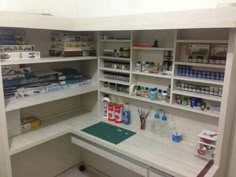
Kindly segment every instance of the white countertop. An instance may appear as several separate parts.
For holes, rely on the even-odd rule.
[[[65,117],[59,117],[60,121],[57,123],[53,122],[53,124],[46,122],[49,124],[39,129],[23,134],[10,139],[10,154],[12,155],[30,148],[37,145],[68,133],[72,133],[80,137],[97,144],[105,147],[154,168],[158,169],[176,177],[196,177],[199,173],[205,166],[208,162],[204,160],[198,158],[194,156],[195,147],[191,145],[184,142],[179,143],[175,143],[170,140],[166,138],[161,138],[156,135],[154,135],[149,132],[136,129],[130,126],[116,124],[116,125],[136,132],[135,135],[116,145],[100,139],[88,134],[81,131],[80,130],[101,121],[107,121],[103,119],[99,119],[97,116],[90,113],[84,113],[84,114],[73,116],[74,115],[69,116],[72,118],[65,120]],[[212,177],[217,169],[215,165],[206,176],[208,177]]]

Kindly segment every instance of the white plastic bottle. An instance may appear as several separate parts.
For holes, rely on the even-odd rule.
[[[111,99],[107,96],[106,95],[103,99],[103,117],[107,119],[108,117],[108,107],[110,100]]]

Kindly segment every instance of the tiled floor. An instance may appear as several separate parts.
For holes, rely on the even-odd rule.
[[[80,172],[77,166],[75,167],[74,167],[68,170],[62,174],[61,174],[55,177],[105,177],[104,175],[94,172],[94,170],[90,170],[88,167],[87,170],[83,172]]]

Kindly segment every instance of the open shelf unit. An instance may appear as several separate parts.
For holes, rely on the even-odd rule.
[[[160,33],[153,31],[147,31],[135,32],[137,31],[129,33],[131,41],[130,46],[130,59],[128,59],[130,66],[130,71],[123,71],[119,69],[109,68],[105,68],[103,65],[104,59],[111,59],[111,61],[119,60],[121,58],[115,57],[99,57],[99,61],[98,63],[100,74],[99,73],[100,82],[99,86],[100,90],[98,90],[104,94],[109,94],[128,98],[153,104],[160,105],[172,108],[178,109],[209,116],[212,117],[219,117],[220,114],[214,111],[201,111],[200,109],[192,108],[189,106],[185,106],[176,104],[174,99],[175,95],[179,95],[198,98],[201,99],[220,103],[222,99],[221,97],[204,94],[185,91],[178,90],[174,89],[177,81],[184,81],[193,83],[198,84],[210,84],[219,86],[223,86],[224,82],[220,80],[215,80],[182,76],[176,76],[176,69],[179,65],[210,69],[224,71],[226,65],[211,64],[195,63],[191,63],[184,61],[178,61],[179,49],[178,43],[186,43],[203,44],[201,43],[227,44],[227,40],[184,40],[178,39],[178,35],[176,31],[160,32]],[[125,93],[118,92],[104,88],[104,82],[129,86],[130,88],[134,85],[143,84],[154,86],[162,88],[167,88],[169,84],[171,88],[170,98],[169,102],[165,101],[151,100],[147,98],[136,96],[129,89],[129,94]],[[169,75],[164,74],[160,73],[155,73],[139,71],[136,68],[137,58],[145,58],[143,59],[149,58],[154,62],[158,61],[162,58],[165,51],[169,51],[172,52],[173,59],[172,60],[172,68]],[[111,71],[115,73],[125,73],[130,74],[130,82],[125,82],[105,79],[101,76],[103,71]],[[135,44],[146,44],[151,45],[155,38],[155,37],[160,39],[160,47],[156,48],[144,47],[136,47]],[[98,43],[102,43],[103,46],[105,42],[111,46],[110,41],[102,40]],[[103,48],[101,48],[97,50],[99,50],[101,56]],[[161,35],[169,37],[167,38],[160,37]],[[118,44],[122,47],[122,42]],[[165,85],[158,85],[159,83]],[[119,32],[116,33],[119,35]]]
[[[0,60],[0,87],[1,92],[0,96],[1,118],[1,129],[2,125],[6,131],[4,135],[3,135],[6,141],[5,143],[6,161],[9,169],[7,172],[8,176],[11,177],[11,156],[15,154],[48,141],[69,133],[67,120],[93,114],[93,109],[96,109],[96,102],[98,87],[98,80],[97,76],[98,70],[97,64],[98,58],[95,54],[88,55],[86,52],[81,54],[85,56],[64,57],[58,56],[49,56],[49,49],[51,45],[50,36],[56,31],[48,30],[25,29],[25,38],[29,44],[34,44],[36,50],[40,51],[41,55],[40,59],[32,58],[20,58],[4,60]],[[21,98],[5,98],[3,89],[6,82],[3,81],[3,69],[11,67],[15,68],[20,67],[28,67],[32,73],[32,78],[38,78],[38,76],[49,73],[56,73],[57,69],[62,69],[67,68],[77,72],[73,74],[79,77],[74,78],[77,82],[66,82],[67,80],[71,81],[73,78],[67,78],[66,74],[58,74],[53,82],[46,82],[35,86],[40,86],[47,87],[43,92],[29,96],[25,95]],[[37,129],[26,131],[22,129],[21,119],[27,117],[34,117],[41,121],[41,127]],[[78,35],[87,35],[93,39],[89,42],[94,43],[94,48],[97,50],[96,44],[97,40],[95,32],[77,32]],[[29,84],[35,84],[36,81],[33,80],[28,83],[26,77],[23,83],[16,86],[16,88],[21,88]],[[57,87],[54,89],[53,84],[60,84],[61,88]],[[62,33],[70,33],[69,31],[59,31]],[[51,90],[47,86],[52,84]],[[41,82],[39,78],[36,83]],[[87,80],[78,80],[81,78]],[[87,100],[88,97],[91,101]],[[60,76],[65,78],[59,78]],[[16,28],[15,30],[20,30]]]
[[[233,59],[228,55],[225,63],[214,63],[210,62],[210,53],[207,63],[199,62],[189,62],[186,56],[184,58],[182,54],[188,44],[197,45],[209,45],[210,47],[214,46],[223,45],[227,47],[233,44],[231,40],[231,44],[228,39],[236,34],[231,33],[227,30],[221,29],[187,29],[185,30],[161,30],[157,31],[153,30],[147,31],[134,31],[130,32],[130,37],[131,41],[130,46],[130,58],[126,60],[130,63],[130,74],[129,93],[124,93],[113,89],[105,88],[102,81],[99,84],[99,90],[98,103],[100,104],[99,109],[99,115],[101,115],[102,103],[102,99],[104,96],[111,95],[111,98],[120,102],[130,102],[134,104],[134,109],[140,105],[151,105],[156,108],[161,108],[167,110],[171,115],[171,112],[177,112],[183,115],[188,115],[187,117],[192,120],[195,116],[202,119],[202,122],[212,121],[216,126],[215,131],[227,133],[228,130],[223,129],[224,120],[227,113],[222,109],[226,109],[225,105],[230,97],[226,96],[230,87],[229,79],[226,79],[227,76],[231,76],[229,66],[232,65]],[[164,75],[161,73],[145,72],[138,70],[137,61],[141,61],[141,63],[146,60],[150,62],[155,61],[153,62],[165,61],[164,55],[166,51],[172,52],[172,67],[168,75]],[[150,98],[138,96],[131,90],[137,85],[162,88],[163,89],[170,85],[171,89],[169,101],[151,100]],[[190,75],[178,75],[177,72],[179,66],[190,68],[202,72],[202,71],[216,73],[224,73],[224,79],[214,78],[216,79],[209,78],[202,76],[190,77]],[[193,90],[181,90],[177,89],[177,82],[186,83],[198,87],[207,89],[212,87],[223,90],[223,93],[214,95],[208,92],[197,92]],[[193,107],[190,105],[177,104],[177,96],[190,99],[195,98],[202,101],[207,105],[212,105],[217,107],[217,109],[206,108],[202,110],[198,107]],[[221,164],[220,160],[222,156],[224,147],[222,146],[223,134],[217,141],[215,157],[215,161],[217,164]],[[109,58],[109,57],[100,57],[98,63],[99,70],[103,70],[103,60]],[[159,44],[159,48],[147,47],[136,47],[139,46],[152,46],[155,40],[158,40]],[[110,57],[112,61],[119,60],[119,58]],[[123,83],[113,81],[112,83],[121,84]],[[100,73],[98,78],[102,78]],[[228,47],[226,53],[229,53]],[[116,72],[113,68],[110,70]],[[101,52],[100,55],[104,55]]]
[[[38,66],[53,69],[58,66],[70,66],[79,67],[83,72],[92,77],[92,84],[31,97],[13,100],[5,100],[1,91],[0,98],[1,96],[0,107],[4,109],[0,115],[2,124],[0,126],[7,128],[7,122],[13,118],[17,120],[20,116],[20,112],[40,111],[44,109],[51,111],[51,107],[59,110],[63,107],[68,108],[68,105],[74,109],[77,103],[79,107],[89,109],[89,112],[94,111],[96,116],[101,117],[102,99],[105,95],[113,95],[126,101],[132,100],[135,109],[140,105],[147,109],[150,104],[156,109],[162,108],[174,117],[176,121],[180,121],[181,127],[190,143],[192,143],[191,138],[194,140],[196,133],[202,128],[211,128],[218,131],[220,135],[216,145],[215,163],[217,167],[223,163],[226,155],[227,149],[224,144],[225,138],[229,137],[229,125],[231,122],[229,118],[233,113],[232,103],[234,102],[231,97],[230,93],[233,93],[235,88],[232,87],[232,83],[235,72],[232,66],[236,65],[235,60],[235,38],[236,34],[235,30],[219,29],[218,32],[213,29],[192,29],[190,30],[150,30],[128,31],[111,31],[99,32],[94,35],[97,43],[97,56],[89,57],[73,57],[69,58],[59,57],[51,57],[45,56],[40,59],[3,61],[0,63],[1,67],[9,65],[30,64],[36,68]],[[41,129],[24,133],[8,138],[8,134],[3,135],[6,140],[6,156],[6,161],[10,163],[10,156],[67,133],[66,129],[68,124],[55,120],[46,119],[42,121],[43,125]],[[227,60],[225,65],[194,63],[188,63],[184,58],[180,57],[181,45],[190,43],[197,44],[228,44],[228,53],[233,53],[234,55],[227,55]],[[168,101],[160,100],[151,100],[150,98],[138,96],[129,89],[129,93],[120,92],[110,89],[104,87],[104,83],[110,83],[127,86],[130,88],[136,85],[151,87],[157,87],[165,91],[170,84],[170,93]],[[177,75],[177,69],[179,65],[207,70],[215,72],[224,72],[225,80],[215,80],[182,76]],[[221,108],[219,112],[208,110],[202,110],[186,105],[177,104],[175,99],[176,95],[198,98],[219,104]],[[171,58],[166,60],[172,64],[168,71],[169,75],[164,75],[162,71],[157,73],[145,72],[137,70],[137,61],[142,60],[146,60],[150,62],[161,63],[167,59],[164,59],[165,52],[171,52]],[[205,94],[186,91],[176,89],[176,85],[178,81],[199,85],[221,87],[223,91],[222,97]],[[109,48],[114,49],[129,48],[129,56],[116,55],[112,56],[104,56],[103,50]],[[111,72],[115,75],[129,77],[129,81],[125,82],[121,80],[107,79],[104,76],[104,72]],[[159,41],[160,48],[132,47],[136,44],[145,44],[152,45],[155,40]],[[101,39],[101,35],[107,33],[114,35],[114,39]],[[116,67],[110,68],[104,66],[104,62],[116,62]],[[75,117],[81,118],[77,112],[75,116],[65,115],[60,119],[66,120]],[[117,68],[117,64],[125,67],[129,66],[127,70]],[[188,131],[192,128],[194,133],[188,134]],[[195,127],[191,127],[195,122],[199,124]],[[9,116],[12,112],[16,116]],[[4,87],[1,81],[0,88]],[[140,121],[136,119],[135,115],[134,121]],[[227,41],[229,37],[232,41]],[[37,43],[42,43],[45,39]],[[176,118],[172,115],[176,113]],[[2,74],[0,78],[2,80]]]

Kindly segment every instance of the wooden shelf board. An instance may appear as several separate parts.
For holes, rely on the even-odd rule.
[[[203,79],[190,77],[178,76],[174,76],[174,79],[179,80],[181,80],[193,82],[203,83],[210,84],[218,85],[222,85],[225,83],[222,81],[215,80]]]
[[[124,85],[128,85],[129,87],[129,82],[120,81],[118,80],[114,80],[110,79],[100,78],[99,80],[103,82],[107,82],[119,84]]]
[[[133,71],[132,74],[145,76],[154,77],[161,78],[170,79],[173,77],[170,75],[166,75],[158,74],[150,73],[135,71]]]
[[[98,90],[98,86],[97,83],[91,83],[93,84],[84,85],[74,88],[70,88],[43,94],[16,99],[10,99],[5,101],[5,110],[8,111],[6,112],[15,110],[32,106],[49,102],[62,99],[79,95],[91,92],[96,91]]]
[[[171,104],[164,101],[153,101],[148,98],[141,97],[129,95],[124,93],[120,93],[115,91],[113,91],[106,89],[103,89],[99,90],[103,93],[105,93],[109,94],[123,97],[127,98],[141,101],[149,103],[158,105],[165,106],[172,108],[178,109],[190,112],[192,112],[196,113],[213,117],[219,118],[219,113],[216,113],[208,111],[202,111],[197,109],[191,108],[188,107],[175,104]]]
[[[225,67],[225,65],[210,64],[196,63],[182,62],[175,62],[176,65],[180,65],[193,66],[202,67],[213,68],[217,68],[224,69]]]
[[[123,61],[129,61],[132,59],[130,58],[123,58],[119,57],[105,56],[99,56],[99,58],[104,59],[114,60]]]
[[[114,69],[112,68],[100,67],[100,70],[104,71],[108,71],[121,73],[125,73],[130,74],[130,70]]]
[[[127,42],[127,43],[132,41],[129,39],[101,39],[98,41],[103,42],[118,42],[116,43],[121,42]]]
[[[132,47],[133,50],[141,50],[156,51],[172,51],[175,49],[171,48],[166,48],[152,47]]]
[[[26,64],[30,64],[45,63],[62,62],[76,61],[91,60],[95,60],[99,58],[97,57],[90,56],[92,57],[87,56],[89,57],[48,57],[37,59],[23,59],[7,60],[1,60],[0,65],[4,66],[5,65],[11,65]]]
[[[173,90],[173,92],[171,93],[175,94],[187,96],[193,97],[200,98],[208,100],[220,102],[222,101],[222,97],[209,95],[198,93],[191,92],[179,90]]]
[[[228,44],[228,40],[176,40],[177,43],[209,43],[224,44]]]
[[[183,110],[196,113],[205,115],[217,118],[219,118],[219,113],[208,111],[204,111],[197,109],[192,108],[185,106],[177,104],[172,104],[173,109],[174,108]]]

